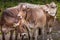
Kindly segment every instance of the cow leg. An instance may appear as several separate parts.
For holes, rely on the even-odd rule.
[[[38,36],[38,29],[36,29],[34,33],[34,36],[35,40],[37,40]]]
[[[18,34],[17,30],[16,32],[15,30],[15,40],[17,40]]]
[[[21,35],[21,39],[24,40],[24,35]]]
[[[48,33],[47,38],[48,36],[47,40],[53,40],[52,37],[51,33],[52,35],[52,25],[48,24]]]
[[[51,26],[49,30],[50,36],[50,40],[54,40],[52,38],[51,32],[52,34],[52,28]]]
[[[28,31],[28,40],[30,40],[30,35]]]
[[[29,34],[29,40],[32,40],[32,34],[33,34],[30,29]]]
[[[5,34],[6,33],[2,32],[2,40],[5,40]]]
[[[42,40],[45,40],[46,35],[45,28],[43,26],[41,31],[42,33]]]
[[[52,28],[50,26],[49,30],[48,39],[46,40],[53,40],[52,37],[51,32],[52,34]]]
[[[32,40],[32,34],[30,32],[30,40]]]
[[[13,32],[15,31],[11,30],[10,33],[10,39],[8,40],[13,40]]]
[[[5,34],[1,25],[1,30],[2,36],[2,40],[5,40]]]
[[[20,40],[24,40],[24,34],[23,36],[21,32],[20,34]]]
[[[20,34],[20,40],[21,40],[21,32]]]

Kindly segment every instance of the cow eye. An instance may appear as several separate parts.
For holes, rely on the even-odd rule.
[[[56,8],[57,6],[53,7],[50,8]]]
[[[56,7],[52,7],[50,8],[54,8]]]

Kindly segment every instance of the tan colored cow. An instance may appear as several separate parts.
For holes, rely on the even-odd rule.
[[[56,15],[57,7],[56,7],[56,4],[53,2],[49,4],[46,5],[35,5],[35,4],[29,4],[29,3],[20,3],[25,6],[23,6],[24,8],[28,8],[29,11],[29,7],[30,9],[41,9],[41,10],[44,10],[47,18],[46,18],[47,20],[46,21],[49,22],[46,24],[51,25],[53,23],[54,19],[56,16],[55,16]],[[35,25],[31,23],[30,24],[28,23],[29,26],[31,27],[34,28]],[[33,21],[32,19],[30,19],[31,17],[28,16],[31,15],[32,16],[32,14],[29,14],[27,15],[28,17],[27,18],[29,18],[28,20],[32,21],[31,20]],[[25,12],[25,9],[24,12]],[[22,12],[22,13],[24,13]],[[33,25],[31,26],[31,25]],[[41,8],[42,8],[42,9]],[[31,11],[31,10],[30,11]],[[37,10],[36,10],[37,11]],[[29,12],[28,12],[29,13]],[[35,13],[35,12],[34,12]],[[21,14],[20,14],[21,15]],[[35,14],[34,14],[35,15]],[[48,28],[48,27],[47,27]],[[51,29],[50,29],[51,30]],[[51,31],[50,31],[51,32]]]
[[[42,30],[43,40],[44,38],[44,30],[45,32],[44,28],[46,24],[46,15],[42,8],[28,8],[25,6],[23,4],[19,15],[22,16],[23,22],[24,20],[23,24],[25,24],[29,30],[30,35],[31,39],[32,40],[33,34],[35,36],[35,40],[37,40],[37,36],[38,30],[37,32],[38,28],[41,28]]]

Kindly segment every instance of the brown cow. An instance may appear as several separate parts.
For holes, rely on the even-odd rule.
[[[31,9],[38,8],[42,8],[46,13],[47,21],[46,19],[48,27],[47,28],[50,30],[52,30],[48,28],[51,28],[52,26],[50,25],[52,25],[56,16],[57,8],[56,4],[53,2],[52,3],[45,5],[38,5],[26,3],[20,3],[24,5],[24,7],[27,6],[27,8],[33,8]],[[49,33],[50,32],[52,31],[49,31]]]
[[[53,1],[52,3],[45,5],[37,5],[26,3],[20,3],[25,6],[22,7],[32,8],[33,9],[38,8],[42,8],[42,11],[43,9],[46,13],[47,20],[46,20],[48,23],[49,26],[52,22],[50,21],[54,21],[55,16],[56,14],[57,8],[55,3]],[[33,25],[34,24],[29,24],[32,28]],[[28,14],[28,16],[30,15],[32,14]],[[29,16],[28,18],[30,18]],[[29,10],[29,9],[28,8],[28,10]],[[21,14],[20,13],[20,15],[21,15]],[[50,22],[51,22],[51,23],[50,24]],[[48,28],[48,27],[47,26],[47,28]],[[32,25],[32,26],[31,26],[31,25]]]
[[[42,10],[42,8],[26,8],[26,6],[24,5],[22,7],[25,7],[26,9],[25,9],[24,10],[21,8],[21,10],[19,15],[21,16],[22,15],[22,19],[25,21],[22,23],[25,24],[29,30],[30,36],[32,38],[33,35],[35,35],[35,33],[39,32],[37,30],[38,28],[41,28],[42,30],[43,39],[44,39],[44,32],[45,31],[44,28],[46,24],[46,15],[45,12]],[[37,33],[35,37],[36,38],[35,40],[37,40]],[[31,40],[32,40],[32,39]]]

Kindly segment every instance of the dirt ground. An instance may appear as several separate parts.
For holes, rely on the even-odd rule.
[[[53,28],[53,31],[52,36],[53,40],[60,40],[60,22],[59,21],[55,21],[55,23],[53,24],[55,24]],[[5,40],[9,40],[9,35],[11,34],[7,34],[5,38],[7,39]],[[0,34],[0,40],[2,40],[2,36]],[[13,35],[13,40],[15,39],[15,35]],[[20,39],[19,35],[18,37],[18,40]],[[38,39],[40,40],[39,36]]]

